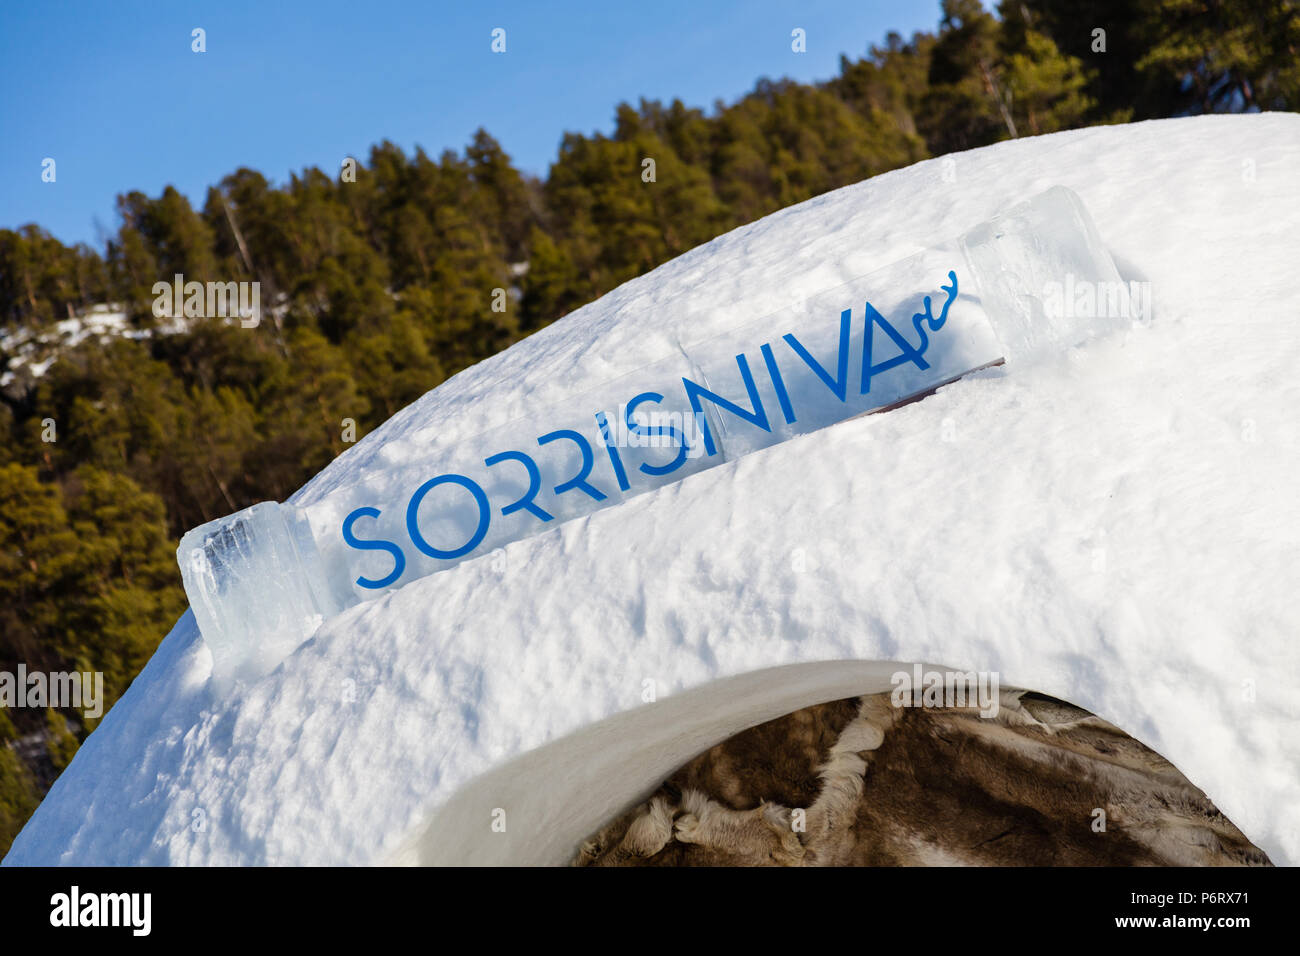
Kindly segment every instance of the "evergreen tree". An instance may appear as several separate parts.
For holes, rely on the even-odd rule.
[[[1143,34],[1155,38],[1137,64],[1138,71],[1170,82],[1178,80],[1181,94],[1178,112],[1203,113],[1260,109],[1300,109],[1300,6],[1291,0],[1149,0],[1144,5]]]
[[[999,24],[976,0],[943,0],[943,16],[937,40],[932,49],[926,91],[919,106],[917,125],[934,155],[973,148],[1019,135],[1010,114],[1007,93],[998,78]]]

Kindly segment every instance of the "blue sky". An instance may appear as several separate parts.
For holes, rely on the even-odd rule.
[[[115,195],[135,188],[155,196],[170,182],[201,206],[207,187],[241,165],[258,169],[276,183],[308,165],[334,171],[347,154],[364,159],[371,145],[387,138],[409,151],[417,144],[436,157],[445,148],[461,150],[481,124],[526,171],[545,176],[564,131],[610,132],[615,104],[644,97],[708,108],[746,93],[760,76],[816,80],[836,74],[841,52],[855,58],[893,31],[934,30],[939,18],[939,0],[681,2],[677,0],[501,3],[383,0],[288,2],[5,2],[0,5],[0,229],[36,222],[65,242],[99,242],[116,228]],[[506,54],[491,53],[491,30],[506,29]],[[206,30],[207,53],[191,52],[191,29]],[[806,30],[807,53],[791,52],[791,29]],[[41,182],[42,160],[56,160],[56,182]]]

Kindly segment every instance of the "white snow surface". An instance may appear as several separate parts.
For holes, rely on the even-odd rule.
[[[11,849],[5,864],[364,864],[391,861],[562,862],[584,830],[654,786],[656,776],[739,728],[813,702],[881,688],[890,660],[999,672],[1002,682],[1062,697],[1104,716],[1168,757],[1279,864],[1300,862],[1300,503],[1300,330],[1300,116],[1264,114],[1160,121],[1022,139],[954,156],[955,178],[932,160],[839,190],[735,230],[633,281],[423,396],[334,462],[292,499],[303,505],[436,441],[461,441],[672,353],[677,339],[700,339],[926,248],[1056,183],[1081,195],[1124,277],[1152,283],[1154,320],[1058,354],[979,373],[895,412],[850,421],[723,465],[411,584],[332,619],[267,677],[217,698],[208,687],[211,659],[187,612],[58,781]],[[509,836],[491,832],[494,809],[505,809]],[[576,802],[562,821],[553,810],[560,794]],[[659,702],[642,702],[650,680]]]

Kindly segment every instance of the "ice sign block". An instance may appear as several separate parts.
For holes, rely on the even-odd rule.
[[[976,369],[1069,345],[1122,323],[1061,307],[1070,289],[1101,289],[1120,279],[1079,198],[1059,186],[1012,208],[961,236],[703,340],[684,343],[667,357],[559,403],[452,445],[384,448],[392,464],[351,484],[338,484],[306,508],[265,502],[187,533],[178,554],[186,588],[220,680],[256,679],[307,638],[321,621],[352,605],[632,497],[806,433],[924,396]]]
[[[222,519],[211,521],[188,532],[179,543],[178,558],[184,586],[199,629],[213,657],[213,677],[220,683],[255,679],[270,671],[317,628],[322,620],[341,610],[322,575],[323,566],[307,518],[298,508],[273,502],[262,502]]]
[[[1063,187],[1055,187],[970,230],[960,239],[963,253],[980,285],[981,300],[1010,361],[1041,350],[1067,348],[1087,337],[1124,327],[1131,323],[1128,291],[1078,195]]]

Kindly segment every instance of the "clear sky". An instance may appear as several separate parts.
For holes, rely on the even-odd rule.
[[[892,29],[904,35],[937,27],[939,0],[799,0],[673,0],[503,3],[436,0],[314,0],[303,2],[85,0],[76,3],[0,0],[0,229],[35,221],[65,242],[100,242],[117,227],[114,196],[134,188],[156,196],[170,182],[201,207],[208,186],[242,165],[256,168],[276,183],[308,165],[336,172],[344,155],[364,160],[371,145],[387,138],[409,151],[418,144],[432,155],[463,148],[480,124],[498,139],[522,170],[545,176],[564,131],[610,132],[616,103],[646,97],[706,108],[739,98],[762,76],[820,81],[836,74],[840,53],[860,57]],[[806,30],[807,53],[791,52],[791,30]],[[191,52],[191,30],[205,29],[207,52]],[[506,30],[506,53],[491,52],[491,31]],[[56,182],[42,182],[42,161],[55,159]]]

